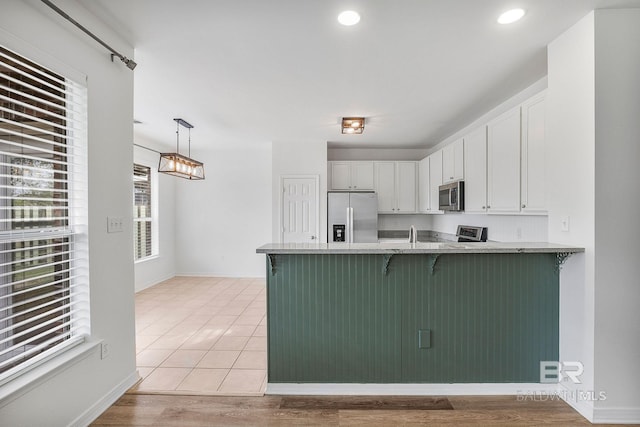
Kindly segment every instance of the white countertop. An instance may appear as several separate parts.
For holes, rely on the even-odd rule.
[[[584,248],[544,242],[482,242],[474,243],[440,242],[396,243],[383,242],[379,243],[272,243],[263,245],[256,250],[257,253],[274,254],[416,254],[469,253],[567,253],[584,252]]]

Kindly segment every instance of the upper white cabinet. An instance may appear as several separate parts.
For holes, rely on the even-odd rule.
[[[429,161],[429,182],[430,192],[428,213],[442,213],[439,209],[439,186],[442,185],[442,178],[443,154],[442,150],[438,150],[437,152],[433,153],[428,157]]]
[[[378,209],[379,213],[415,213],[417,208],[416,198],[417,168],[417,163],[412,161],[402,162],[393,162],[375,162],[375,188],[378,195]]]
[[[495,213],[515,213],[520,212],[520,169],[521,125],[520,106],[508,111],[492,121],[487,126],[487,211]]]
[[[396,162],[396,195],[397,211],[403,213],[411,212],[414,213],[417,211],[416,195],[417,171],[417,163],[412,161],[410,162]]]
[[[472,213],[485,213],[487,210],[487,126],[482,126],[464,137],[465,197],[465,212]]]
[[[430,187],[430,172],[429,157],[427,157],[418,162],[418,205],[419,203],[418,211],[422,213],[428,213],[430,209],[430,194],[431,190]]]
[[[463,139],[459,139],[446,146],[442,149],[442,168],[443,178],[442,176],[443,183],[446,183],[464,179],[464,143]]]
[[[334,161],[330,162],[331,176],[331,190],[374,190],[374,162],[370,161]]]
[[[529,213],[546,213],[545,194],[545,98],[544,92],[530,99],[522,105],[522,138],[521,191],[521,211]]]
[[[395,199],[395,162],[375,162],[375,186],[378,197],[378,211],[381,213],[395,213],[396,206]]]

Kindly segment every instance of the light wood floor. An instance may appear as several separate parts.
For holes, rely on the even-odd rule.
[[[150,426],[210,426],[249,425],[253,426],[274,425],[364,425],[368,426],[399,425],[430,425],[531,426],[570,426],[591,425],[563,401],[520,401],[514,396],[451,396],[437,399],[432,409],[426,409],[417,397],[296,397],[272,396],[250,397],[156,395],[126,394],[96,420],[93,425]]]

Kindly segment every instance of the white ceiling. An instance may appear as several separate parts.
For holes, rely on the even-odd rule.
[[[262,143],[270,141],[329,141],[332,147],[426,147],[435,144],[522,89],[546,75],[546,45],[595,7],[640,5],[636,0],[235,0],[79,0],[85,7],[98,15],[135,48],[135,119],[143,122],[135,126],[136,136],[175,145],[175,116],[193,123],[192,150],[223,148],[232,145]],[[339,123],[341,116],[366,116],[366,128],[362,135],[340,135]],[[529,11],[522,21],[505,27],[495,23],[499,12],[519,6]],[[362,21],[354,27],[343,27],[335,20],[339,12],[349,9],[358,10]]]

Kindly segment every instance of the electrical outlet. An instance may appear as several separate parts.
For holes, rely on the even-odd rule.
[[[569,232],[570,228],[570,217],[568,216],[562,216],[561,219],[561,231],[565,232]]]
[[[104,341],[101,344],[101,359],[104,359],[108,357],[109,355],[110,347],[108,343]]]
[[[107,217],[107,232],[110,233],[114,233],[123,232],[123,228],[124,220],[122,217]]]
[[[518,240],[521,240],[522,238],[522,230],[519,226],[516,230],[516,236]]]

